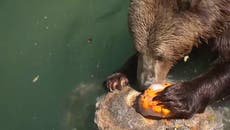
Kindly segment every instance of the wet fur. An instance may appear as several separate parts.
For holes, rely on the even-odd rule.
[[[154,52],[155,57],[161,58],[165,58],[174,62],[175,61],[183,57],[185,54],[190,52],[193,46],[197,46],[200,41],[200,39],[207,40],[213,37],[217,37],[221,35],[229,26],[230,0],[216,0],[212,1],[208,0],[147,0],[133,0],[130,5],[129,14],[129,27],[133,35],[134,43],[138,52],[143,53],[148,53],[152,54]],[[183,9],[181,12],[181,9],[183,6],[183,2],[177,2],[182,1],[197,2],[192,4],[194,7],[187,7],[187,10]]]
[[[203,74],[189,81],[180,83],[168,88],[161,93],[155,99],[161,100],[163,105],[171,109],[174,112],[166,118],[189,118],[195,113],[202,112],[209,103],[217,99],[225,94],[230,95],[230,0],[154,0],[134,0],[130,2],[129,17],[129,25],[133,38],[134,44],[140,56],[144,56],[169,65],[165,72],[166,74],[171,67],[173,65],[180,59],[190,52],[194,46],[198,46],[205,43],[213,44],[213,51],[216,51],[219,55],[216,64],[211,68],[209,72]],[[161,73],[153,72],[154,78]],[[155,64],[155,62],[151,62],[150,64]],[[161,72],[164,72],[163,66]],[[147,68],[145,71],[149,71]],[[161,81],[165,75],[163,75]]]

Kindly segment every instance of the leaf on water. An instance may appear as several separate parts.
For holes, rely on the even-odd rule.
[[[37,75],[37,76],[33,78],[32,82],[34,83],[38,81],[39,79],[39,75]]]

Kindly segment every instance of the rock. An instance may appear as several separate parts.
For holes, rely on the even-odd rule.
[[[96,104],[96,109],[94,122],[97,124],[99,130],[166,130],[164,129],[171,130],[208,130],[213,129],[218,130],[222,130],[223,128],[222,116],[221,116],[220,112],[214,110],[210,107],[207,108],[204,113],[195,115],[190,119],[186,120],[182,119],[170,120],[156,120],[144,118],[141,114],[137,113],[134,108],[134,102],[136,97],[141,94],[130,87],[127,87],[120,91],[116,90],[113,92],[103,96],[99,98]]]

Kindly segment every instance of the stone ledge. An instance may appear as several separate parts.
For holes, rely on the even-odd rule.
[[[130,87],[127,87],[120,91],[116,90],[113,92],[100,97],[96,104],[96,109],[94,122],[97,124],[99,130],[166,130],[164,129],[171,130],[210,130],[208,129],[222,130],[223,128],[222,116],[221,116],[220,112],[214,110],[210,107],[207,108],[204,113],[195,115],[190,119],[186,120],[180,119],[182,120],[156,120],[144,118],[141,114],[137,113],[133,107],[134,102],[136,98],[140,93],[136,91]]]

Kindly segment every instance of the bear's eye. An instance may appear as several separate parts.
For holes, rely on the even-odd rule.
[[[164,59],[163,56],[164,55],[157,55],[156,54],[155,59],[161,61]]]
[[[190,2],[187,0],[177,0],[178,7],[179,11],[184,11],[190,8]]]

